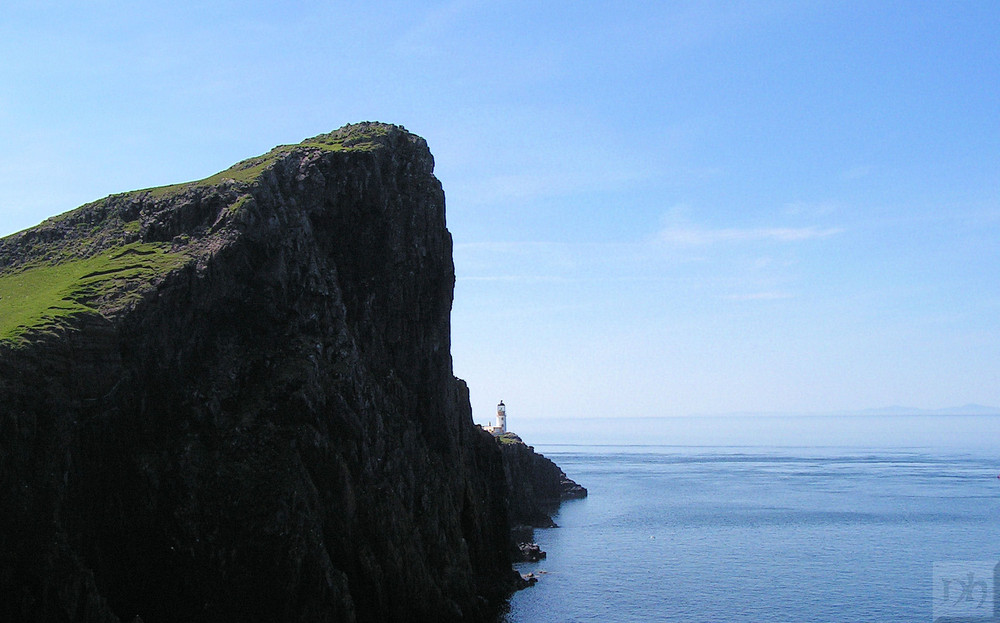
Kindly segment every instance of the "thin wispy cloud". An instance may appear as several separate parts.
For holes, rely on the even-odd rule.
[[[839,210],[840,206],[837,201],[828,200],[824,201],[797,201],[786,204],[783,211],[785,215],[815,218],[828,216]]]
[[[534,262],[543,260],[548,263],[569,267],[577,265],[575,258],[581,254],[580,245],[575,243],[544,241],[480,241],[482,242],[458,243],[454,245],[454,252],[457,259],[476,262],[483,261],[494,264],[500,259],[514,259],[521,260],[528,259]]]
[[[470,276],[466,277],[460,276],[456,277],[456,281],[461,282],[497,282],[520,283],[564,283],[570,280],[563,277],[542,275],[498,275],[492,276],[488,275],[486,276]]]
[[[423,19],[415,24],[396,41],[395,46],[398,52],[404,55],[434,56],[442,52],[440,44],[447,39],[445,35],[454,27],[464,13],[469,10],[472,4],[466,0],[454,0],[437,7],[429,9]]]
[[[830,237],[844,232],[843,228],[822,228],[813,226],[794,228],[723,228],[715,229],[685,226],[686,227],[669,227],[660,231],[656,236],[656,240],[663,243],[696,246],[732,242],[774,241],[779,242],[796,242]]]
[[[847,180],[858,180],[869,176],[874,172],[874,167],[870,166],[855,166],[843,172],[842,177]]]
[[[794,294],[787,292],[772,291],[768,292],[760,292],[741,294],[732,294],[724,296],[724,299],[732,301],[769,301],[790,299],[795,298]]]
[[[449,189],[449,196],[459,205],[489,205],[499,202],[525,202],[538,199],[608,191],[627,188],[650,174],[637,163],[633,166],[621,164],[609,167],[598,155],[578,154],[572,162],[557,162],[553,164],[539,164],[535,169],[502,174],[487,175],[479,177],[470,176],[458,179]]]

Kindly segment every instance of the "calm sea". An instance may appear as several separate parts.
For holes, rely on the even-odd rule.
[[[698,424],[695,439],[732,438],[730,426],[746,431],[745,443],[718,445],[535,445],[590,491],[588,499],[564,503],[555,518],[560,528],[535,531],[535,539],[548,554],[546,561],[518,565],[519,571],[539,575],[539,583],[513,596],[508,622],[631,621],[776,621],[801,622],[880,621],[929,622],[939,615],[992,617],[993,566],[1000,558],[1000,452],[992,451],[1000,437],[1000,416],[890,416],[859,421],[790,418],[752,423],[743,418],[717,418]],[[768,432],[808,431],[809,445],[759,445]],[[678,422],[644,422],[641,437],[650,438],[648,428],[678,427]],[[899,432],[870,439],[856,438],[858,429]],[[824,444],[817,437],[842,443]],[[951,590],[942,602],[942,588]]]

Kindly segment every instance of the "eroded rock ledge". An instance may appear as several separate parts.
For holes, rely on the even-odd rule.
[[[561,501],[586,497],[588,490],[569,478],[555,463],[526,444],[515,433],[506,433],[497,439],[502,452],[504,474],[509,489],[508,508],[513,527],[547,528],[556,526],[550,514],[555,511]]]

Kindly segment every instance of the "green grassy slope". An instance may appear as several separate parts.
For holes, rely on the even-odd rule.
[[[199,195],[232,181],[245,188],[255,183],[272,165],[301,150],[320,150],[324,152],[368,152],[380,148],[393,126],[365,122],[307,139],[299,144],[277,146],[266,154],[245,160],[221,172],[201,180],[114,195],[51,218],[24,233],[45,233],[18,239],[14,236],[0,240],[0,342],[22,344],[28,332],[63,326],[78,314],[120,309],[139,297],[155,279],[193,260],[194,249],[185,249],[189,237],[182,234],[180,244],[145,242],[138,211],[164,214],[172,210],[174,197],[190,192]],[[251,196],[245,192],[228,207],[231,218]]]
[[[119,303],[127,302],[130,296],[136,298],[152,277],[180,267],[188,258],[182,254],[169,252],[169,244],[132,243],[88,258],[68,260],[57,263],[44,263],[27,266],[16,272],[0,275],[0,341],[18,341],[29,329],[59,326],[77,314],[97,311],[97,304],[113,292],[117,293]]]

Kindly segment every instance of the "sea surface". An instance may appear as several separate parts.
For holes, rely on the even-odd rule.
[[[642,439],[656,438],[649,429],[673,427],[682,444],[536,444],[536,449],[557,462],[569,476],[590,490],[588,499],[564,502],[554,517],[560,528],[535,531],[535,539],[549,555],[544,561],[517,565],[521,574],[535,573],[539,583],[512,596],[507,622],[644,621],[930,622],[941,616],[962,616],[984,621],[993,616],[993,568],[1000,559],[1000,450],[1000,416],[871,416],[864,422],[822,418],[803,423],[800,417],[754,422],[741,418],[715,418],[698,424],[646,421],[636,429]],[[714,437],[727,439],[724,445],[705,444]],[[794,437],[810,440],[806,445],[791,445]],[[742,439],[733,439],[732,428],[744,430]],[[621,421],[614,421],[616,435],[624,435]],[[857,435],[859,431],[881,431],[881,436]]]

